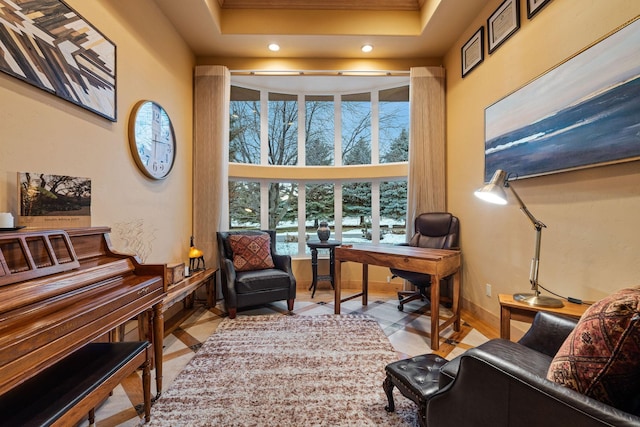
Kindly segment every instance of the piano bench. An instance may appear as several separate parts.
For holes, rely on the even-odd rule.
[[[145,422],[150,420],[151,395],[150,386],[150,345],[147,341],[139,342],[93,343],[87,344],[25,382],[17,386],[0,396],[0,411],[3,425],[22,426],[44,426],[75,425],[87,416],[97,406],[109,396],[112,391],[121,381],[139,368],[143,369],[142,381],[144,398]]]

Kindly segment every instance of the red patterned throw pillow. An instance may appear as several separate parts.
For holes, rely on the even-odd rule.
[[[632,288],[619,291],[592,305],[583,315],[575,328],[565,341],[551,363],[546,378],[617,408],[628,411],[632,409],[634,399],[640,394],[640,288]]]
[[[233,260],[234,268],[238,271],[245,271],[266,269],[271,268],[275,268],[271,254],[271,245],[270,234],[264,233],[251,235],[241,234],[230,235],[229,240],[233,254]]]

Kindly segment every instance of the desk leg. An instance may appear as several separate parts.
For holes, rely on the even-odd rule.
[[[335,274],[334,281],[335,279],[334,294],[335,294],[334,299],[334,314],[340,314],[341,296],[341,263],[338,259],[335,262]]]
[[[500,323],[500,338],[510,340],[510,331],[511,309],[505,306],[501,306]]]
[[[367,307],[368,303],[368,264],[363,264],[362,269],[363,267],[362,274],[362,305]]]
[[[453,295],[452,308],[455,319],[453,326],[454,326],[454,331],[459,332],[461,328],[460,307],[460,298],[461,280],[461,276],[459,268],[458,271],[454,274],[453,279]]]
[[[437,351],[439,348],[439,319],[440,283],[440,277],[436,275],[431,275],[431,343],[431,347],[432,351]]]

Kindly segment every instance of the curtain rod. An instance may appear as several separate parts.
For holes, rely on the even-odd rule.
[[[411,75],[409,71],[396,70],[392,71],[386,70],[317,70],[302,70],[298,71],[290,70],[230,70],[231,75],[244,75],[267,76],[351,76],[364,77],[403,76]]]

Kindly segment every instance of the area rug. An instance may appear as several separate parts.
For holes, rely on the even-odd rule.
[[[372,426],[417,426],[416,406],[396,391],[396,413],[387,413],[384,408],[387,402],[382,386],[385,376],[384,367],[397,359],[397,355],[376,320],[364,315],[339,315],[305,316],[270,315],[240,317],[233,320],[225,319],[152,408],[150,426]]]

